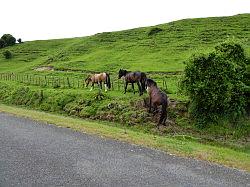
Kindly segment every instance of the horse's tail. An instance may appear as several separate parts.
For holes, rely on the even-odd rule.
[[[146,81],[147,77],[145,73],[143,71],[141,74],[141,78],[140,83],[141,81],[142,92],[146,91]]]
[[[164,125],[166,121],[167,117],[167,113],[168,101],[167,100],[163,102],[165,103],[162,104],[162,109],[160,119],[158,125],[163,124]]]
[[[108,88],[110,89],[111,87],[110,75],[107,73],[106,74],[106,83]]]

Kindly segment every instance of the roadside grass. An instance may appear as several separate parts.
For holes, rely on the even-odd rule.
[[[24,117],[50,124],[53,124],[59,127],[69,128],[73,130],[108,138],[114,139],[131,143],[161,150],[167,152],[167,153],[185,157],[189,157],[201,160],[204,160],[224,165],[230,167],[236,168],[250,172],[250,155],[249,151],[242,151],[213,145],[209,145],[200,143],[194,138],[185,136],[181,137],[162,136],[149,134],[120,127],[116,123],[106,122],[102,122],[86,120],[58,115],[16,107],[0,104],[0,111],[23,117]]]
[[[174,99],[173,103],[175,107],[170,107],[168,111],[170,123],[159,131],[155,130],[156,123],[158,122],[158,115],[148,114],[145,104],[148,96],[145,94],[139,97],[137,92],[135,95],[130,88],[127,94],[123,94],[123,88],[120,90],[114,90],[106,92],[102,92],[104,98],[100,99],[97,98],[99,91],[95,89],[91,91],[87,88],[63,88],[43,87],[10,81],[0,81],[0,102],[9,105],[13,105],[25,107],[31,109],[71,116],[76,116],[83,119],[88,119],[114,122],[118,123],[121,127],[125,126],[132,130],[159,135],[182,136],[188,137],[189,136],[196,137],[199,142],[223,146],[243,151],[248,149],[248,140],[250,129],[249,118],[242,120],[239,126],[236,127],[231,125],[230,121],[225,120],[217,124],[211,124],[207,129],[200,129],[188,118],[185,97],[184,95],[182,100],[180,100],[180,96],[175,92],[174,85],[171,89],[171,84],[169,84],[168,88],[170,99]],[[175,106],[176,101],[174,97],[178,97],[179,101]],[[171,80],[171,77],[169,83],[174,82],[176,79]]]

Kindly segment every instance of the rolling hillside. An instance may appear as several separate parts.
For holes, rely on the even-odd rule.
[[[116,32],[102,33],[87,37],[41,41],[35,41],[27,42],[3,49],[0,49],[0,54],[8,48],[15,56],[10,60],[5,60],[3,56],[0,57],[0,72],[19,72],[32,73],[34,68],[42,66],[53,66],[55,70],[82,71],[93,71],[97,72],[102,71],[108,71],[112,73],[116,72],[120,68],[126,68],[130,70],[139,70],[147,72],[171,72],[182,71],[184,67],[183,61],[189,57],[192,53],[203,52],[210,50],[217,44],[229,38],[233,38],[241,41],[249,57],[250,51],[250,29],[249,25],[250,21],[250,14],[235,15],[237,16],[225,17],[187,19],[168,23],[150,27],[140,28]]]

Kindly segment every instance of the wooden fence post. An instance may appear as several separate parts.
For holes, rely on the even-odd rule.
[[[69,77],[67,77],[67,83],[69,88],[70,88],[70,84]]]

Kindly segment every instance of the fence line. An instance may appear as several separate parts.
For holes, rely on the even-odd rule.
[[[30,74],[14,73],[0,73],[0,80],[5,81],[13,81],[22,83],[30,85],[40,86],[42,87],[63,88],[85,88],[85,86],[84,79],[69,77],[50,76],[46,75],[34,75]],[[114,90],[120,91],[124,89],[124,83],[122,80],[118,79],[111,79],[111,89]],[[162,78],[162,83],[161,85],[163,89],[167,90],[167,82],[165,77]]]

